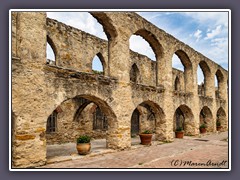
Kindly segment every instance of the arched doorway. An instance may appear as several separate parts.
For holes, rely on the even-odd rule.
[[[165,115],[162,109],[159,105],[152,101],[145,101],[141,103],[134,109],[134,110],[131,117],[131,135],[135,135],[142,132],[146,130],[148,130],[152,131],[155,135],[155,139],[159,140],[163,140],[164,138],[164,133],[162,127],[165,120]]]
[[[180,127],[184,130],[184,134],[187,135],[195,135],[195,131],[196,127],[195,126],[194,117],[192,111],[188,106],[184,105],[180,105],[175,111],[173,121],[173,130],[175,133],[176,128]]]
[[[200,113],[199,118],[200,127],[203,123],[204,124],[208,127],[206,128],[208,132],[213,132],[214,130],[214,125],[212,113],[210,109],[206,106],[205,106],[201,109]]]
[[[94,96],[86,95],[80,95],[70,99],[63,101],[53,112],[48,118],[46,127],[47,129],[46,133],[47,147],[47,158],[52,158],[58,156],[70,156],[76,154],[76,139],[81,135],[87,135],[91,136],[94,141],[92,143],[92,148],[93,152],[110,148],[115,148],[114,144],[115,145],[110,136],[111,134],[117,126],[116,116],[108,104],[103,100]],[[62,144],[58,146],[57,144]]]
[[[140,125],[139,123],[140,119],[138,118],[140,118],[140,114],[138,110],[139,109],[135,109],[132,115],[131,120],[131,136],[133,137],[139,134],[140,129]]]
[[[217,115],[216,121],[221,123],[222,128],[221,129],[222,131],[226,131],[228,129],[228,125],[227,118],[225,110],[221,107],[220,107],[217,112],[216,117]]]

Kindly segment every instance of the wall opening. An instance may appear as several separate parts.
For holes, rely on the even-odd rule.
[[[180,91],[181,89],[180,81],[178,76],[176,76],[174,83],[174,90],[176,91]]]
[[[165,119],[165,115],[161,107],[159,107],[159,105],[151,101],[145,101],[141,103],[134,109],[134,110],[131,117],[131,136],[134,137],[139,133],[140,133],[146,130],[150,130],[154,134],[153,136],[153,140],[157,139],[158,140],[163,140],[164,138],[164,134],[162,130],[162,127],[164,123]],[[138,141],[140,140],[138,137]]]
[[[134,63],[131,68],[130,73],[130,81],[134,83],[140,83],[140,72],[136,64]]]
[[[173,132],[175,132],[177,128],[181,127],[184,131],[184,134],[187,135],[194,135],[195,133],[195,128],[194,117],[192,111],[189,107],[185,105],[180,105],[175,111],[173,119]]]
[[[201,109],[200,113],[199,118],[200,127],[203,123],[204,124],[208,127],[205,129],[209,132],[213,132],[214,130],[214,125],[212,113],[210,109],[206,106],[205,106]]]
[[[57,64],[56,61],[56,48],[53,42],[49,36],[47,36],[47,40],[46,53],[47,61],[46,63],[51,65],[55,65]]]
[[[177,50],[179,51],[176,51],[172,58],[172,67],[177,70],[184,74],[184,91],[185,93],[191,91],[192,87],[192,66],[191,62],[188,57],[186,53],[181,50]]]
[[[150,59],[154,61],[156,61],[156,57],[155,54],[152,49],[150,45],[142,36],[138,35],[132,35],[129,40],[130,46],[129,44],[130,50],[131,50],[138,53],[146,56]]]
[[[109,146],[111,149],[111,144],[112,140],[109,142],[109,136],[114,129],[117,125],[116,117],[111,109],[106,102],[96,97],[87,95],[81,95],[64,101],[53,111],[54,113],[50,115],[48,119],[48,123],[55,122],[56,126],[52,130],[48,128],[50,132],[55,132],[46,134],[47,146],[47,159],[51,158],[55,156],[69,156],[72,154],[77,154],[76,145],[76,140],[79,135],[88,135],[92,137],[91,143],[92,145],[92,152],[96,152],[100,150],[105,151]],[[60,150],[64,147],[64,151]],[[58,146],[59,143],[62,146]]]
[[[220,107],[217,112],[216,116],[217,116],[216,122],[220,122],[222,129],[221,127],[221,131],[224,131],[228,129],[228,125],[227,118],[225,110],[221,107]]]
[[[105,63],[103,63],[104,61],[102,56],[99,52],[93,59],[92,64],[92,72],[95,74],[104,75],[104,67]]]
[[[222,72],[218,69],[215,74],[215,97],[218,98],[222,98],[222,95],[223,91],[222,93],[224,86],[223,88],[224,84],[224,78]]]

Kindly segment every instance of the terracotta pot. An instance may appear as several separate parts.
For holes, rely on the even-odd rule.
[[[222,127],[223,126],[217,126],[217,131],[220,131]]]
[[[206,133],[206,128],[200,128],[200,133]]]
[[[91,143],[78,143],[76,147],[78,152],[78,154],[83,155],[85,155],[89,153],[91,148]]]
[[[150,145],[151,143],[152,138],[152,134],[139,134],[141,140],[141,144],[146,145]]]
[[[182,131],[176,131],[175,133],[175,137],[178,138],[183,138],[184,134],[184,132]]]

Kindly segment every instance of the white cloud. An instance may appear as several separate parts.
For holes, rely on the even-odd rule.
[[[106,34],[105,33],[101,24],[97,22],[97,21],[90,13],[86,12],[47,12],[47,16],[50,18],[55,19],[66,24],[74,27],[84,31],[101,38],[107,40]]]
[[[197,41],[197,43],[202,36],[202,31],[198,29],[193,35],[195,38],[196,36]]]
[[[220,25],[217,26],[217,27],[208,33],[207,32],[207,37],[206,35],[205,39],[211,39],[220,34],[221,34],[222,30],[222,26]]]

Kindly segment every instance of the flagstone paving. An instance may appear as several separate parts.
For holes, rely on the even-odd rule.
[[[157,141],[153,141],[151,146],[140,145],[138,137],[132,140],[132,148],[128,150],[120,151],[106,149],[106,144],[105,140],[96,140],[92,142],[93,149],[91,153],[85,156],[81,156],[77,154],[74,143],[70,143],[63,145],[48,146],[48,164],[38,168],[135,168],[206,168],[229,168],[228,159],[228,132],[221,132],[223,133],[218,133],[202,135],[197,137],[193,136],[185,136],[184,139],[175,139],[175,141],[171,143],[166,143]]]

